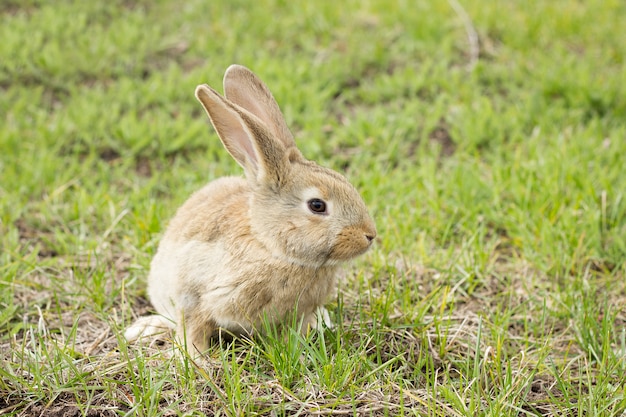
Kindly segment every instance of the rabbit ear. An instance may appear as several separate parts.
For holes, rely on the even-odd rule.
[[[201,102],[222,142],[228,151],[233,157],[244,169],[248,178],[257,182],[273,182],[280,181],[285,165],[285,148],[282,142],[275,140],[262,121],[253,114],[222,97],[217,92],[207,85],[199,85],[195,92],[196,98]]]
[[[280,140],[287,148],[296,146],[292,135],[286,124],[284,118],[276,101],[268,88],[255,74],[245,67],[238,65],[231,65],[226,71],[224,77],[224,94],[227,99],[250,112],[259,118],[276,138]]]

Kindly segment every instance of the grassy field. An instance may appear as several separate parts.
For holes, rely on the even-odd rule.
[[[366,415],[485,416],[626,416],[626,3],[621,0],[449,1],[358,0],[308,2],[272,0],[156,1],[2,0],[0,8],[0,415],[33,416]],[[270,85],[305,156],[344,173],[361,191],[377,223],[379,237],[372,251],[345,267],[337,299],[327,307],[337,327],[303,338],[293,332],[213,347],[201,362],[180,356],[169,340],[127,345],[121,333],[137,317],[152,311],[144,291],[148,267],[167,221],[187,196],[213,178],[242,172],[224,150],[193,95],[195,85],[206,82],[221,91],[222,72],[233,62],[248,66]]]

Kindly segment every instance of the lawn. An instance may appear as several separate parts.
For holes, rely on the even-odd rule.
[[[335,1],[151,0],[2,0],[0,12],[0,416],[190,416],[213,415],[625,416],[626,410],[626,4],[623,0],[449,1],[358,0]],[[337,298],[327,306],[336,327],[302,336],[293,331],[213,346],[201,360],[185,356],[171,338],[129,345],[122,333],[136,318],[152,311],[145,289],[149,264],[169,219],[190,194],[214,178],[243,173],[223,147],[193,95],[196,84],[207,83],[220,91],[223,72],[233,62],[252,68],[271,88],[305,157],[344,173],[363,195],[380,233],[372,250],[343,268]]]

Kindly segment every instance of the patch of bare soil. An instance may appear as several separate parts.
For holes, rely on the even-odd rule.
[[[436,127],[430,132],[428,137],[431,141],[440,145],[441,149],[441,156],[446,157],[453,155],[456,149],[456,144],[453,139],[450,132],[450,127],[445,120],[441,119]]]
[[[55,225],[47,225],[37,224],[37,221],[33,219],[27,220],[24,218],[19,218],[14,224],[18,232],[20,240],[25,248],[32,250],[37,249],[38,257],[41,258],[51,258],[59,256],[57,252],[50,243],[52,241],[53,237],[52,229]]]

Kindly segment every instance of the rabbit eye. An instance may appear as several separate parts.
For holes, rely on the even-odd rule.
[[[308,206],[310,210],[314,213],[321,214],[325,214],[326,212],[326,208],[327,208],[326,204],[323,200],[315,198],[308,201]]]

